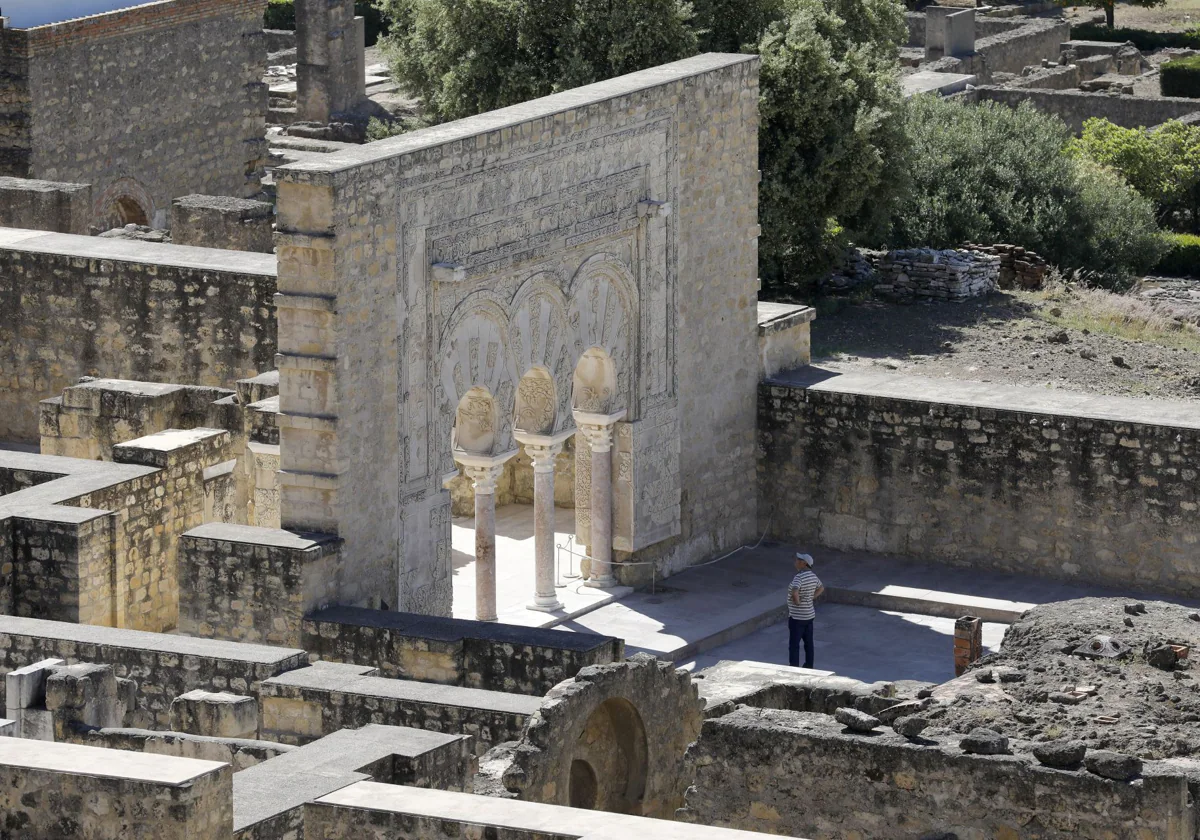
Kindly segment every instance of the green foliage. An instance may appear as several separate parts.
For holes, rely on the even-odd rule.
[[[1160,68],[1161,78],[1161,91],[1164,96],[1174,96],[1194,98],[1200,98],[1200,56],[1173,59],[1163,63]]]
[[[295,30],[296,24],[294,0],[268,0],[264,18],[264,29]],[[364,17],[365,41],[367,46],[374,45],[380,36],[387,32],[387,22],[371,0],[355,0],[355,14]]]
[[[1132,42],[1140,51],[1152,51],[1168,48],[1200,48],[1200,28],[1195,28],[1182,32],[1163,32],[1131,28],[1112,28],[1095,24],[1088,23],[1071,26],[1071,38],[1077,40],[1091,40],[1121,43]]]
[[[383,40],[398,79],[423,100],[427,117],[435,121],[461,118],[686,57],[696,52],[696,37],[687,24],[688,7],[678,0],[380,0],[380,7],[393,24],[392,34]]]
[[[424,122],[415,118],[405,117],[389,120],[382,120],[375,117],[370,117],[365,133],[367,142],[373,142],[404,134],[426,126]]]
[[[693,11],[692,26],[698,37],[699,52],[752,53],[757,51],[758,42],[769,25],[786,17],[789,3],[785,0],[692,0]]]
[[[1072,143],[1072,151],[1118,173],[1140,194],[1154,203],[1159,223],[1176,229],[1200,232],[1200,127],[1172,120],[1152,131],[1141,128],[1122,128],[1102,119],[1093,118],[1085,122],[1081,137]]]
[[[831,265],[839,245],[829,226],[833,220],[861,238],[878,230],[891,207],[905,142],[897,66],[898,49],[907,33],[901,5],[887,0],[788,0],[788,17],[769,26],[761,41],[760,162],[763,178],[760,187],[760,271],[766,296],[793,296],[806,291],[808,282]]]
[[[889,244],[896,246],[956,247],[966,242],[1005,242],[1023,246],[1066,268],[1085,269],[1111,286],[1153,265],[1164,248],[1151,204],[1115,174],[1085,158],[1068,153],[1069,132],[1061,121],[1024,104],[1015,110],[988,102],[972,107],[934,97],[914,97],[906,107],[906,127],[910,139],[909,188],[894,218]]]
[[[1170,276],[1189,276],[1200,277],[1200,236],[1189,234],[1176,234],[1167,235],[1169,249],[1159,261],[1154,272]]]

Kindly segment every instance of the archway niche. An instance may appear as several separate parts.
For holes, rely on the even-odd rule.
[[[577,807],[589,807],[596,810],[638,815],[642,813],[648,770],[648,743],[642,718],[632,703],[622,697],[612,697],[597,706],[591,714],[578,738],[571,766],[569,801]],[[593,804],[575,804],[590,798]],[[588,784],[594,786],[589,795]]]
[[[150,226],[149,218],[147,213],[140,203],[130,196],[124,195],[117,197],[111,204],[109,212],[109,228],[122,227],[129,224],[135,224],[141,226]]]

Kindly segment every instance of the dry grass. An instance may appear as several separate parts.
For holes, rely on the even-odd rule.
[[[1116,336],[1127,340],[1180,348],[1200,352],[1200,325],[1178,320],[1150,302],[1133,296],[1077,286],[1056,279],[1050,281],[1042,291],[1031,293],[1032,300],[1041,304],[1036,317],[1059,326]]]

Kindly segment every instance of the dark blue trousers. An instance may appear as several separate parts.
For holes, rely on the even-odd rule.
[[[805,658],[802,668],[812,668],[814,655],[813,631],[814,619],[804,620],[789,617],[788,621],[789,633],[789,665],[795,667],[800,666],[799,649],[802,640],[805,653]]]

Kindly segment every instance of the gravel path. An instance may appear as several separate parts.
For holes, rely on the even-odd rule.
[[[927,376],[1065,389],[1103,394],[1174,399],[1200,399],[1200,354],[1180,336],[1171,336],[1160,343],[1134,340],[1078,326],[1077,309],[1070,300],[1058,303],[1029,292],[1003,292],[961,303],[914,304],[907,306],[873,302],[846,305],[837,312],[819,314],[812,326],[814,363],[833,369],[858,369],[879,367]],[[1175,295],[1183,313],[1192,304],[1200,314],[1200,285],[1193,281],[1167,281],[1166,287],[1156,287],[1164,301]]]

